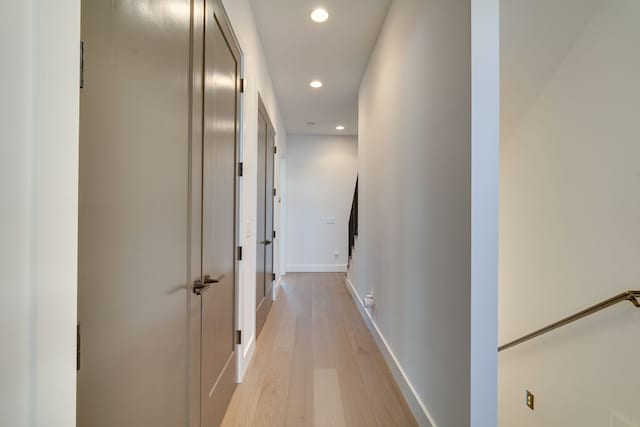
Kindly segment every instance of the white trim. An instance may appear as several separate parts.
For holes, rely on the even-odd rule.
[[[239,351],[240,356],[242,360],[241,367],[238,373],[237,383],[242,383],[244,377],[252,359],[255,351],[255,336],[251,336],[249,340],[246,345],[242,345],[244,351]]]
[[[293,265],[290,264],[286,266],[288,272],[347,272],[347,264],[331,264],[325,265],[321,264],[303,265]]]
[[[438,427],[417,393],[381,332],[378,328],[370,313],[364,306],[362,298],[359,296],[353,284],[348,277],[345,280],[345,284],[353,298],[365,322],[394,377],[418,424],[425,427]]]
[[[276,300],[281,287],[282,278],[283,277],[279,276],[278,277],[275,284],[273,288],[273,298],[274,302]]]
[[[251,361],[246,359],[249,358],[249,360],[255,347],[254,342],[254,336],[251,336],[251,337],[244,348],[243,357],[247,363]]]

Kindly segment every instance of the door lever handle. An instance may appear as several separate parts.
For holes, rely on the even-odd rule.
[[[211,287],[211,284],[219,283],[224,277],[224,274],[213,280],[210,275],[205,275],[203,280],[198,279],[194,281],[193,288],[193,292],[197,295],[201,295],[207,290]]]
[[[193,286],[193,290],[194,294],[201,296],[203,293],[207,290],[212,286],[209,284],[203,284],[202,280],[198,279],[194,281]]]
[[[212,284],[219,283],[224,277],[224,273],[217,278],[216,279],[212,279],[210,275],[205,275],[204,278],[204,284]]]

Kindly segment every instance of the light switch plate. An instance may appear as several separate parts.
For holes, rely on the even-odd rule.
[[[326,223],[329,224],[335,224],[336,222],[336,218],[334,217],[330,217],[328,218]]]

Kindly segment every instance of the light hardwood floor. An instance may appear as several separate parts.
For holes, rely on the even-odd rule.
[[[222,424],[226,427],[247,426],[313,426],[318,427],[341,426],[413,426],[417,425],[386,364],[344,284],[344,273],[288,273],[257,342],[256,351],[242,384],[238,385]]]

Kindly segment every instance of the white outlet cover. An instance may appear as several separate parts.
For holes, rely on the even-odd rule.
[[[328,224],[335,224],[336,222],[336,218],[334,217],[329,217],[326,222]]]

